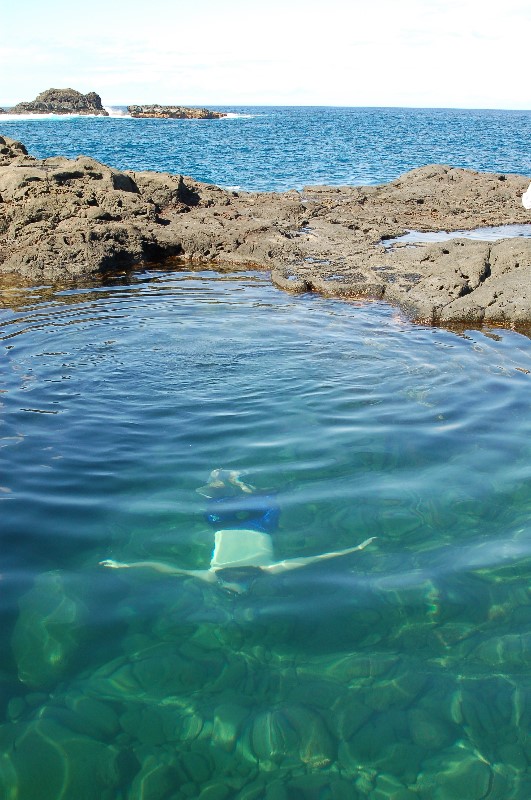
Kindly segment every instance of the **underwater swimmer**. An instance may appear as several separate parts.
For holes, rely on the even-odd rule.
[[[240,594],[248,590],[256,578],[268,574],[273,575],[300,568],[325,560],[344,556],[363,549],[377,537],[372,537],[353,547],[314,556],[294,558],[278,561],[274,558],[273,540],[269,532],[278,525],[278,509],[273,505],[270,497],[265,496],[266,504],[254,503],[250,506],[243,505],[243,520],[249,527],[237,527],[239,519],[234,506],[220,509],[217,505],[206,517],[211,524],[232,520],[235,526],[216,530],[214,536],[214,549],[209,568],[201,570],[182,569],[163,562],[153,561],[120,562],[110,559],[99,562],[102,566],[110,568],[149,568],[164,574],[190,576],[209,583],[216,583],[225,589]],[[242,481],[239,473],[234,471],[214,470],[211,474],[208,484],[196,491],[208,497],[226,501],[225,491],[234,487],[240,492],[247,494],[254,492],[254,488]],[[218,496],[223,492],[223,497]]]

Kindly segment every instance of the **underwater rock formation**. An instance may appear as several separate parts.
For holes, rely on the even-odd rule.
[[[455,239],[447,242],[385,247],[384,242],[413,228],[422,231],[460,230],[529,222],[529,215],[520,202],[529,180],[521,176],[489,174],[437,165],[415,169],[389,184],[367,187],[314,187],[283,193],[245,193],[226,190],[179,175],[153,172],[120,172],[87,157],[34,159],[19,142],[0,137],[0,273],[15,273],[31,280],[62,280],[127,270],[138,264],[178,257],[189,264],[206,264],[227,269],[269,268],[275,285],[288,291],[315,291],[333,297],[382,299],[402,307],[412,318],[430,324],[487,323],[528,327],[531,322],[531,238],[510,238],[489,242]]]
[[[21,723],[11,726],[12,746],[3,751],[0,767],[0,789],[3,797],[27,799],[35,796],[35,788],[39,787],[38,796],[40,800],[52,800],[81,797],[91,800],[112,800],[117,796],[118,786],[139,768],[135,758],[129,759],[117,748],[64,727],[50,716],[27,723]]]
[[[83,636],[83,625],[86,614],[84,606],[70,591],[64,576],[57,570],[37,576],[33,588],[20,599],[20,614],[14,629],[12,645],[20,681],[33,688],[49,688],[61,678],[71,665],[71,660],[76,651]]]
[[[381,620],[387,642],[393,634],[395,646],[390,653],[374,647],[374,625],[358,637],[352,652],[316,647],[311,639],[303,650],[292,648],[293,635],[279,642],[275,623],[262,627],[249,608],[216,595],[216,609],[223,613],[197,625],[197,607],[211,612],[212,587],[189,583],[194,602],[185,608],[178,596],[161,588],[160,616],[173,620],[174,630],[154,631],[153,616],[135,613],[133,597],[126,593],[116,609],[131,629],[120,642],[117,657],[103,646],[91,661],[81,658],[76,671],[46,690],[26,692],[11,698],[0,731],[0,797],[13,798],[113,800],[117,797],[185,800],[191,797],[225,800],[315,800],[329,796],[333,800],[438,800],[529,797],[529,723],[531,710],[522,689],[514,685],[499,657],[506,651],[518,672],[529,667],[529,634],[502,636],[503,648],[496,653],[496,623],[488,640],[475,624],[458,623],[466,651],[450,650],[442,633],[451,634],[454,619],[438,624],[418,622],[416,607],[388,606]],[[66,573],[56,571],[42,574],[23,599],[14,644],[19,665],[22,652],[48,653],[50,637],[66,642],[71,656],[77,635],[69,635],[69,618],[74,629],[84,618]],[[311,627],[317,644],[331,624],[327,616]],[[373,610],[352,606],[346,619],[351,623]],[[429,665],[417,655],[429,639],[433,657]],[[344,628],[337,628],[337,645],[344,644]],[[31,645],[21,648],[23,627]],[[464,663],[467,667],[456,676],[453,668]]]

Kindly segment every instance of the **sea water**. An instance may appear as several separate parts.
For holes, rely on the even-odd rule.
[[[531,542],[529,529],[531,465],[531,349],[527,337],[508,330],[449,331],[412,324],[390,305],[287,295],[272,287],[267,275],[162,268],[87,284],[25,287],[4,282],[1,294],[0,490],[2,548],[0,562],[0,796],[20,800],[181,800],[185,798],[293,800],[470,800],[529,797],[531,790]],[[168,576],[150,569],[106,570],[99,561],[158,561],[177,568],[202,570],[211,562],[215,529],[207,520],[208,500],[196,491],[216,468],[236,470],[281,512],[272,543],[279,561],[345,549],[375,537],[363,551],[258,580],[241,596],[189,576]],[[54,121],[56,132],[78,124],[78,143],[88,130],[103,141],[104,126],[128,120]],[[27,122],[46,148],[48,122]]]
[[[20,139],[38,157],[88,155],[119,169],[158,170],[189,175],[198,180],[243,190],[282,191],[314,184],[376,184],[394,179],[408,170],[431,163],[439,163],[491,172],[513,172],[531,176],[531,112],[446,109],[220,107],[231,116],[220,120],[163,120],[120,117],[19,118],[0,115],[0,134]]]

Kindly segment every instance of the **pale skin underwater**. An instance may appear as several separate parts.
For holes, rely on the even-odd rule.
[[[243,564],[241,559],[220,564],[215,561],[222,545],[217,548],[218,543],[223,541],[224,537],[244,536],[248,539],[257,534],[265,540],[271,540],[269,534],[239,529],[234,531],[229,529],[216,532],[217,541],[210,567],[202,570],[191,570],[180,568],[164,562],[152,561],[121,562],[111,559],[107,559],[99,562],[101,566],[117,569],[144,568],[151,569],[166,575],[193,577],[209,583],[219,583],[226,588],[230,588],[223,574],[226,570],[236,570],[254,569],[265,575],[275,575],[304,567],[326,560],[341,557],[362,550],[370,544],[377,537],[372,537],[355,546],[338,551],[334,551],[312,556],[287,559],[280,561],[266,560],[265,555],[266,546],[254,559],[250,556]],[[271,556],[273,553],[271,543],[270,548]],[[232,591],[239,591],[236,587]]]
[[[371,537],[353,547],[306,557],[298,557],[279,561],[275,559],[272,538],[266,531],[242,528],[224,528],[216,531],[214,535],[214,549],[209,568],[198,570],[184,569],[165,562],[148,560],[144,561],[124,562],[108,559],[99,562],[101,566],[116,569],[150,569],[166,575],[177,576],[188,576],[210,583],[217,583],[224,588],[240,594],[249,588],[249,581],[261,575],[276,575],[331,559],[342,557],[364,549],[377,537]],[[241,479],[239,472],[216,469],[211,474],[208,483],[196,491],[210,499],[229,487],[245,494],[252,494],[256,489]]]

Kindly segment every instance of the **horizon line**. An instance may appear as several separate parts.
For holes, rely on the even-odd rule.
[[[320,103],[294,103],[290,104],[274,103],[251,104],[242,102],[234,103],[225,102],[221,103],[202,102],[198,103],[178,102],[169,103],[155,102],[122,102],[112,101],[106,102],[102,102],[103,107],[116,107],[125,108],[132,105],[145,106],[157,105],[164,106],[180,106],[193,108],[204,107],[209,109],[242,107],[249,108],[326,108],[359,109],[397,109],[420,110],[481,111],[500,111],[531,112],[531,107],[518,108],[503,106],[472,106],[458,105],[454,106],[448,105],[387,105],[383,104],[369,105],[334,104]],[[0,107],[9,113],[10,109],[18,104],[13,105],[0,101]],[[46,112],[51,114],[54,112]]]

